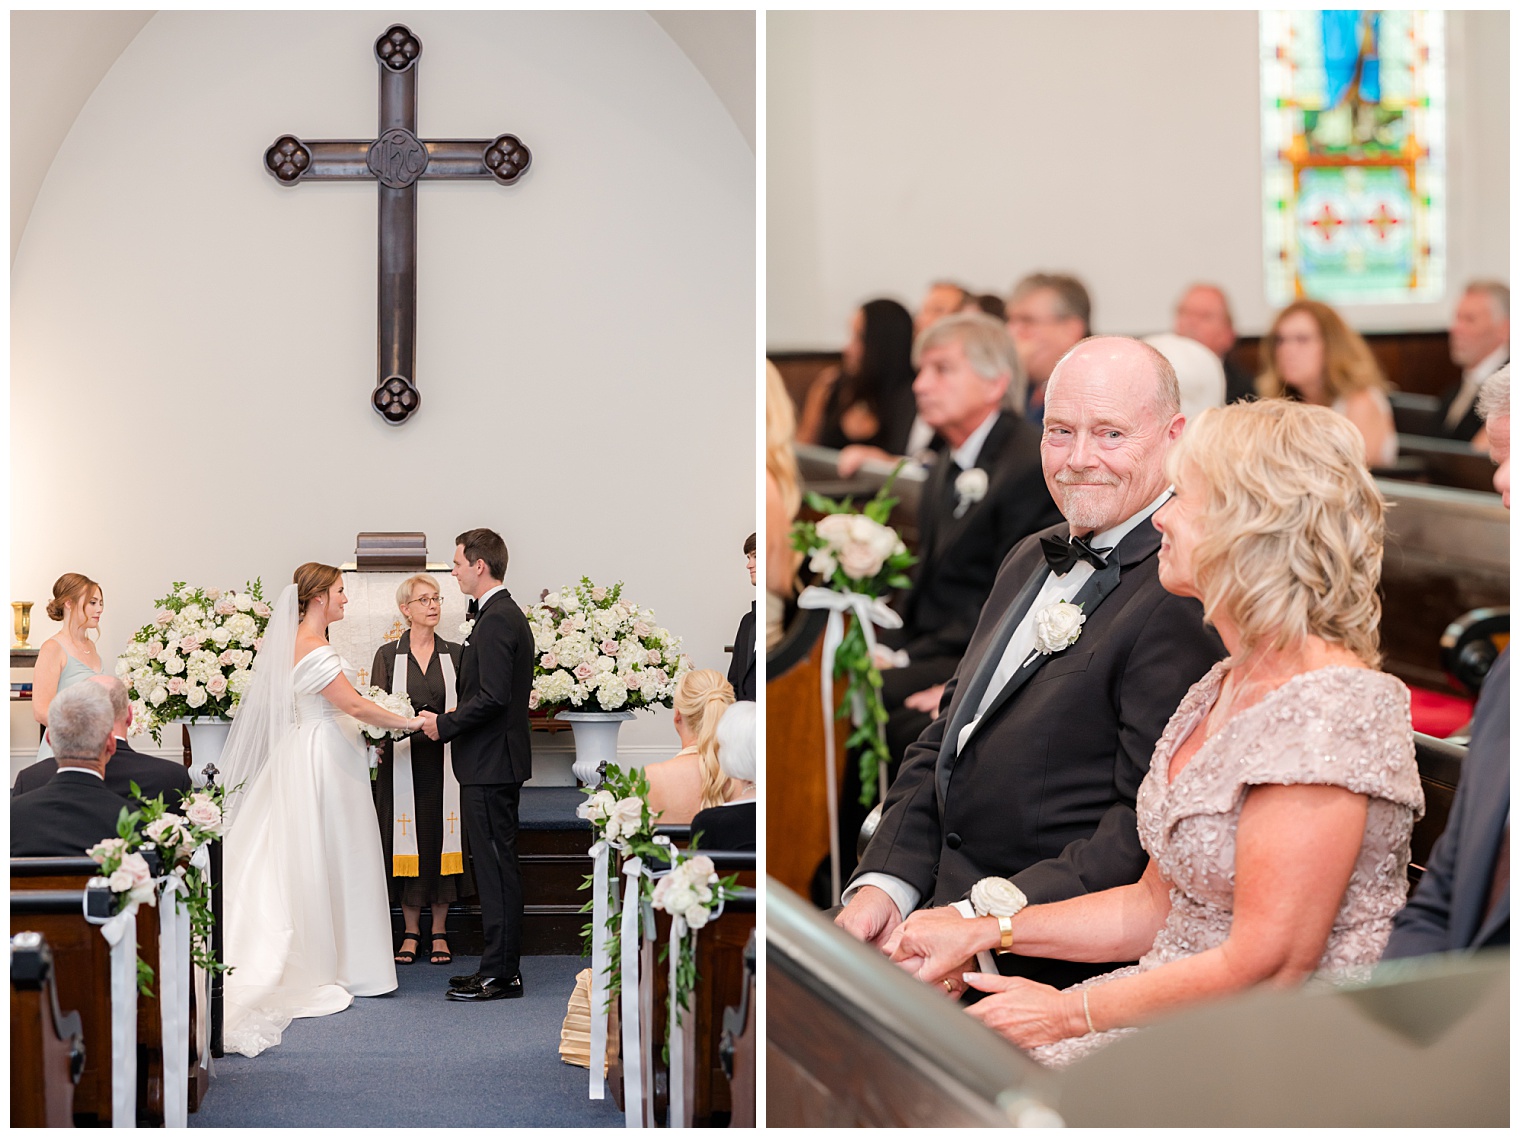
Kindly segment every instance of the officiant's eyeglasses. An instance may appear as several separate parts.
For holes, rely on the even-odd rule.
[[[406,604],[418,604],[428,607],[432,607],[441,605],[441,596],[438,594],[430,594],[419,597],[415,597]]]

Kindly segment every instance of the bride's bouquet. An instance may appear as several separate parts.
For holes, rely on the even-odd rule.
[[[137,631],[116,664],[116,675],[127,684],[133,705],[132,734],[150,733],[158,743],[163,725],[180,718],[233,719],[240,698],[252,680],[252,665],[273,610],[264,600],[258,578],[241,591],[194,587],[175,581],[168,595],[156,601],[154,619]]]
[[[398,715],[408,719],[414,718],[415,713],[409,697],[405,692],[397,693],[389,692],[378,686],[370,686],[363,694],[365,698]],[[361,724],[364,734],[372,740],[379,742],[389,739],[394,740],[405,738],[410,732],[400,729],[389,729],[368,724]]]
[[[681,640],[656,623],[654,613],[622,599],[622,582],[603,588],[584,576],[578,584],[542,594],[541,602],[527,612],[534,639],[536,656],[529,709],[608,711],[671,707],[676,682],[691,668],[689,659],[680,653]]]

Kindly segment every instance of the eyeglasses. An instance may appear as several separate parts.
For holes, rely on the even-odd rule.
[[[415,597],[406,604],[418,604],[428,607],[441,606],[441,596],[437,594],[430,594],[419,597]]]
[[[1302,334],[1285,336],[1280,334],[1270,337],[1274,347],[1293,346],[1305,346],[1321,343],[1320,337],[1310,334]]]

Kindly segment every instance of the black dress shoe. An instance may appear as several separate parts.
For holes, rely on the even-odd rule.
[[[482,974],[478,971],[467,975],[461,975],[451,976],[449,979],[450,986],[457,988],[467,988],[476,986],[483,978]]]
[[[509,978],[500,978],[490,977],[482,978],[475,986],[467,988],[452,988],[445,994],[448,1000],[480,1002],[503,999],[522,998],[524,991],[520,975]]]

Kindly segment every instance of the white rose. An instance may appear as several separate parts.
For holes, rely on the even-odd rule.
[[[251,594],[245,593],[239,593],[234,595],[234,602],[238,610],[245,612],[252,611],[255,601]]]
[[[184,658],[176,652],[171,650],[163,659],[163,667],[165,672],[170,675],[179,675],[185,670],[186,663]]]
[[[999,877],[989,877],[979,880],[972,888],[969,899],[977,915],[1014,916],[1027,905],[1027,897],[1011,880]]]
[[[694,931],[699,930],[707,924],[711,918],[711,913],[707,908],[701,905],[697,905],[687,910],[684,915],[687,924]]]
[[[956,516],[962,516],[970,506],[980,501],[986,496],[989,480],[986,470],[976,467],[960,472],[955,479],[954,488],[958,498]]]
[[[161,706],[167,701],[169,693],[165,687],[161,686],[154,688],[147,700],[155,707]]]
[[[232,641],[232,633],[224,626],[220,626],[211,630],[208,638],[220,648],[224,648]]]
[[[674,914],[684,914],[695,902],[695,898],[689,886],[677,876],[673,875],[666,880],[672,881],[664,893],[664,906],[667,912]]]
[[[818,534],[826,540],[846,575],[854,579],[868,579],[878,574],[887,558],[893,554],[899,542],[897,534],[889,527],[883,526],[860,514],[834,514],[821,519],[817,525]]]
[[[581,606],[578,598],[573,592],[566,592],[562,595],[560,607],[563,611],[570,612],[576,612]]]
[[[190,687],[185,696],[187,704],[190,708],[198,708],[204,705],[207,701],[207,694],[205,688],[197,684]]]
[[[1080,636],[1085,617],[1080,607],[1067,601],[1057,601],[1040,610],[1036,617],[1036,640],[1039,653],[1047,655],[1063,650],[1076,642]]]
[[[577,807],[577,815],[582,818],[594,822],[599,822],[606,818],[616,803],[616,799],[611,792],[605,789],[596,791]]]
[[[544,597],[541,603],[548,608],[556,609],[561,607],[560,595],[556,592],[549,592]]]
[[[628,797],[615,802],[607,812],[606,832],[609,840],[619,840],[635,834],[641,829],[644,805],[643,800],[637,797]]]

